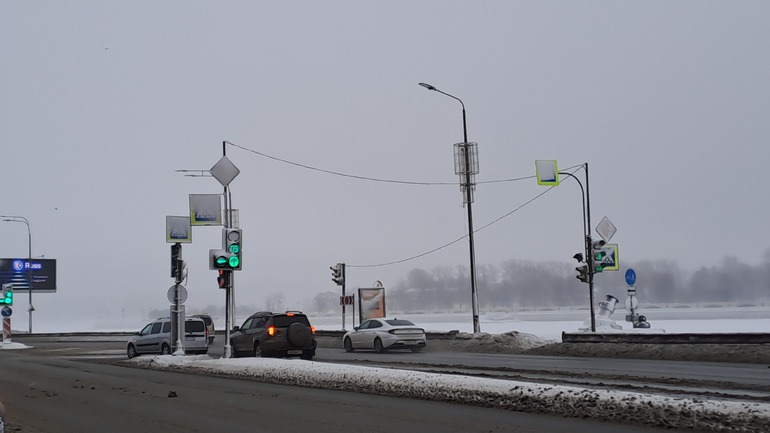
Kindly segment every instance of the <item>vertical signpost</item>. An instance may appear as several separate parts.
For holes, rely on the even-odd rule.
[[[192,237],[191,222],[188,216],[166,216],[166,242],[171,243],[170,254],[170,275],[175,281],[174,285],[170,287],[167,296],[168,300],[172,304],[170,308],[171,327],[171,339],[174,344],[174,355],[184,355],[184,348],[182,339],[185,317],[185,308],[184,303],[187,298],[187,292],[182,283],[187,277],[186,263],[182,258],[182,243],[192,243]]]
[[[593,241],[591,234],[591,213],[588,171],[588,163],[581,164],[585,174],[585,189],[579,179],[571,173],[558,171],[557,160],[536,160],[536,177],[539,185],[554,187],[559,185],[559,175],[569,176],[576,180],[581,188],[583,211],[584,247],[585,257],[581,252],[572,256],[581,264],[585,258],[585,266],[580,265],[576,268],[578,272],[577,279],[589,285],[589,300],[591,316],[591,332],[596,332],[594,300],[594,276],[604,270],[618,270],[617,245],[606,245],[618,229],[605,216],[596,228],[598,234],[602,237],[603,241]]]
[[[229,274],[229,285],[224,288],[226,292],[226,330],[223,358],[231,358],[232,349],[230,345],[230,330],[232,329],[234,320],[235,292],[234,273],[232,271],[241,269],[241,255],[242,251],[241,240],[241,231],[237,230],[237,241],[235,242],[237,251],[227,251],[233,245],[232,240],[228,238],[228,234],[235,233],[234,226],[232,207],[232,201],[230,195],[229,185],[240,172],[238,168],[226,157],[226,140],[223,144],[223,156],[209,171],[212,176],[217,179],[224,188],[225,214],[225,228],[223,238],[223,250],[228,256],[228,265],[230,269],[226,270]]]

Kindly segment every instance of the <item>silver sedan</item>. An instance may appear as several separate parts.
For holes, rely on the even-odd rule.
[[[378,318],[364,321],[361,325],[346,333],[343,338],[344,347],[347,352],[351,352],[356,349],[372,349],[379,353],[393,349],[409,349],[416,353],[426,346],[426,338],[424,330],[408,320]]]

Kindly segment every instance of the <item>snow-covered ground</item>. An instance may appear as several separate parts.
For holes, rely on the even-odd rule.
[[[320,388],[350,390],[382,395],[393,395],[527,412],[559,414],[564,416],[587,417],[611,421],[684,429],[732,432],[770,432],[770,404],[721,400],[705,400],[640,393],[605,390],[595,390],[559,385],[549,385],[474,377],[468,377],[392,369],[322,363],[312,361],[256,358],[212,359],[207,356],[150,356],[135,358],[124,362],[159,369],[173,369],[256,378],[263,382],[298,385]]]
[[[717,333],[770,332],[770,307],[737,308],[677,308],[643,311],[653,328],[664,330],[668,333]],[[562,332],[577,332],[589,315],[588,310],[557,310],[551,311],[498,312],[480,314],[480,325],[482,333],[500,334],[512,331],[531,334],[546,340],[560,340]],[[34,333],[81,332],[137,332],[152,319],[144,317],[84,320],[80,317],[74,318],[49,320],[41,314],[34,317],[33,328]],[[470,313],[424,313],[420,314],[396,314],[391,316],[408,319],[427,330],[443,332],[454,330],[462,332],[473,332],[472,319]],[[318,330],[342,330],[342,316],[321,316],[310,313],[309,318]],[[610,317],[625,329],[631,328],[630,323],[624,321],[625,309],[619,309]],[[26,316],[13,317],[13,329],[23,332],[27,329],[28,323]],[[345,322],[345,328],[349,330],[355,325],[349,310]],[[224,318],[214,317],[216,330],[224,330]],[[246,317],[238,316],[234,322],[239,326]]]
[[[348,390],[385,395],[395,395],[423,399],[455,402],[511,410],[591,418],[680,429],[732,432],[770,432],[770,404],[711,399],[707,402],[701,399],[629,392],[586,389],[560,385],[546,385],[485,378],[465,377],[399,370],[294,360],[254,359],[214,359],[209,356],[148,356],[122,361],[149,368],[178,369],[255,378],[265,382]],[[482,315],[481,326],[483,334],[473,334],[470,316],[466,314],[439,314],[397,315],[409,319],[430,331],[444,331],[457,330],[461,332],[455,344],[505,344],[505,337],[509,337],[514,345],[542,344],[542,340],[560,340],[561,332],[576,332],[583,324],[582,311],[564,314],[536,314],[501,313]],[[770,332],[770,315],[763,317],[764,311],[752,311],[748,318],[726,318],[723,312],[712,319],[678,320],[670,319],[650,320],[654,327],[671,332]],[[341,316],[316,318],[310,317],[318,329],[341,329]],[[0,349],[24,349],[25,345],[18,343],[0,344]],[[36,330],[40,332],[94,331],[78,327],[74,329]],[[623,314],[616,314],[612,317],[626,329],[630,326],[622,320]],[[101,329],[119,331],[138,330],[144,323],[131,328]],[[352,329],[352,319],[348,316],[345,328]]]

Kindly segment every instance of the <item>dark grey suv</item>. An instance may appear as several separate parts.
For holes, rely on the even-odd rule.
[[[241,327],[234,327],[230,340],[232,351],[234,357],[245,356],[265,357],[270,356],[298,356],[309,361],[314,357],[317,343],[314,337],[315,330],[304,313],[293,311],[288,311],[283,313],[261,312],[253,314],[245,320]]]

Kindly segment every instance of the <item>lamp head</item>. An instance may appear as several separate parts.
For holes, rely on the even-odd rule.
[[[420,82],[422,83],[417,83],[421,86],[424,87],[429,90],[436,90],[436,88],[430,84],[424,83]]]

